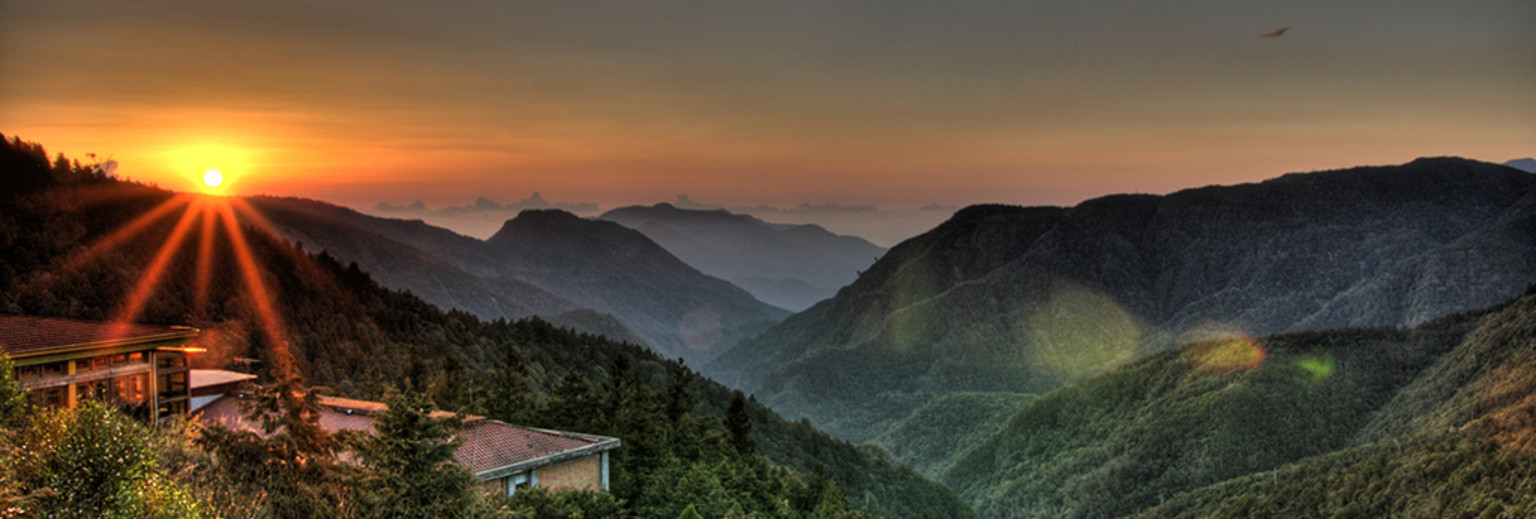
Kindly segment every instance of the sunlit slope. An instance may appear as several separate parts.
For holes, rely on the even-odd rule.
[[[1356,483],[1398,501],[1418,499],[1392,487],[1417,485],[1422,492],[1436,491],[1448,481],[1425,482],[1382,464],[1410,463],[1378,445],[1343,458],[1305,459],[1359,448],[1378,440],[1425,454],[1457,446],[1418,437],[1457,430],[1474,421],[1491,433],[1478,435],[1528,446],[1532,400],[1531,353],[1536,331],[1536,298],[1528,296],[1494,312],[1453,316],[1411,329],[1350,329],[1271,336],[1249,342],[1221,340],[1191,344],[1067,386],[1024,407],[998,433],[958,462],[943,478],[986,517],[1118,517],[1167,502],[1190,503],[1214,498],[1179,494],[1256,473],[1241,490],[1220,490],[1222,499],[1276,501],[1265,489],[1279,479],[1321,478],[1312,483],[1324,483],[1334,471],[1374,472],[1390,479]],[[1243,350],[1262,350],[1263,360],[1253,365]],[[1371,469],[1348,467],[1374,459]],[[1298,461],[1312,468],[1281,468]],[[1317,505],[1335,498],[1311,497]],[[1311,509],[1287,504],[1287,511]]]
[[[1091,200],[1070,208],[977,207],[964,210],[935,230],[897,246],[836,297],[791,318],[713,361],[710,366],[790,416],[805,416],[828,431],[856,441],[867,440],[930,399],[955,391],[1045,392],[1080,377],[1211,333],[1249,336],[1345,326],[1413,325],[1442,314],[1489,305],[1512,295],[1527,283],[1536,233],[1525,232],[1535,211],[1526,199],[1536,186],[1536,176],[1503,166],[1453,158],[1437,158],[1402,165],[1286,175],[1263,183],[1199,188],[1166,195],[1120,195]]]

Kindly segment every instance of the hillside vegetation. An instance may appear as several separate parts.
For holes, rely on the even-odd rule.
[[[1254,340],[1215,340],[1190,344],[1070,385],[1025,405],[1004,427],[957,462],[941,478],[975,506],[982,517],[1161,517],[1472,516],[1491,511],[1498,517],[1521,517],[1504,506],[1530,507],[1531,469],[1536,403],[1536,298],[1535,292],[1490,310],[1451,316],[1410,329],[1350,329],[1280,335]]]
[[[933,398],[960,391],[1043,393],[1114,366],[1203,337],[1271,334],[1346,327],[1411,326],[1445,314],[1487,306],[1518,293],[1536,274],[1536,177],[1504,166],[1453,158],[1433,158],[1407,164],[1288,175],[1261,183],[1193,189],[1166,195],[1117,195],[1091,200],[1070,208],[987,206],[967,208],[934,230],[898,245],[838,295],[784,321],[707,364],[725,382],[754,392],[763,402],[791,416],[803,416],[833,434],[856,441],[868,440]]]
[[[992,437],[1013,414],[1037,396],[1012,393],[953,393],[933,400],[897,423],[870,443],[883,449],[899,461],[912,467],[928,477],[936,479],[979,444]]]

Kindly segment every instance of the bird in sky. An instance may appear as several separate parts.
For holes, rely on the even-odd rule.
[[[1266,33],[1259,35],[1260,38],[1278,38],[1282,36],[1290,27],[1282,27],[1272,32]]]

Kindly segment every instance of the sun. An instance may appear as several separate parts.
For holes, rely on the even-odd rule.
[[[210,188],[218,188],[223,182],[224,178],[222,173],[216,169],[208,169],[203,176],[203,181],[206,186]]]

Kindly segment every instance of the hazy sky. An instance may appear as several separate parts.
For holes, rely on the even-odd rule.
[[[1186,187],[1257,180],[1295,171],[1404,162],[1423,155],[1457,155],[1497,162],[1536,154],[1536,2],[1524,0],[960,2],[511,1],[397,2],[0,0],[0,130],[75,156],[93,152],[120,160],[119,174],[188,190],[207,168],[223,168],[235,192],[307,196],[353,205],[425,199],[429,206],[465,204],[480,196],[511,202],[538,190],[551,200],[596,202],[605,207],[670,200],[678,193],[721,205],[854,203],[894,208],[986,202],[1068,204],[1111,192],[1167,192]],[[1281,39],[1257,35],[1290,26]]]

